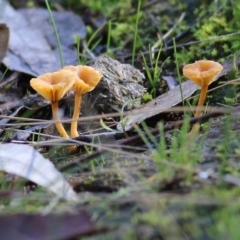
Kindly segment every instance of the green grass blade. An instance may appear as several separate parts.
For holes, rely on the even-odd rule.
[[[138,33],[138,28],[140,13],[141,4],[141,0],[138,0],[138,5],[137,10],[136,21],[134,33],[134,40],[133,45],[132,60],[132,65],[134,65],[135,58],[136,46],[137,39]]]
[[[55,22],[50,6],[48,0],[45,0],[45,3],[49,13],[53,26],[55,34],[57,41],[58,49],[60,57],[61,65],[63,68],[65,64],[64,65],[64,61],[61,47],[60,39],[58,34],[57,27],[55,23]]]

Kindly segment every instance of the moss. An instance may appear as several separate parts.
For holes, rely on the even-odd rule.
[[[224,0],[220,0],[219,5],[215,3],[210,4],[207,8],[203,3],[199,8],[195,10],[195,16],[199,18],[198,22],[192,31],[194,37],[193,41],[200,41],[199,43],[193,44],[189,47],[187,47],[180,51],[179,55],[181,62],[188,62],[193,61],[197,59],[214,59],[218,60],[222,58],[223,61],[228,57],[239,51],[240,47],[239,35],[236,34],[238,29],[240,29],[240,2],[235,0],[230,1]]]

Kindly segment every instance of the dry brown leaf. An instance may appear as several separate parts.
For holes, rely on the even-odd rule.
[[[6,54],[8,49],[9,35],[9,29],[6,24],[0,24],[0,63],[1,63]]]

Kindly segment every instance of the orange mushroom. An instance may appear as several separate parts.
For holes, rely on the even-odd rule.
[[[72,87],[76,80],[76,75],[70,71],[68,70],[59,70],[61,71],[51,73],[47,73],[40,76],[36,78],[32,78],[30,82],[31,87],[42,96],[46,99],[51,102],[52,111],[55,122],[56,127],[59,133],[62,137],[67,138],[69,137],[62,124],[59,117],[58,112],[58,101],[63,98],[63,97]]]
[[[208,60],[200,60],[192,64],[188,64],[183,67],[183,75],[191,80],[196,84],[201,87],[201,91],[196,111],[194,116],[197,117],[201,115],[202,108],[204,104],[206,98],[208,87],[216,78],[218,74],[222,71],[223,67],[220,63]]]
[[[94,67],[86,66],[79,65],[77,66],[67,66],[62,69],[71,71],[77,75],[77,79],[74,84],[72,88],[75,93],[75,103],[74,110],[72,118],[73,120],[71,124],[71,137],[78,137],[79,135],[77,129],[77,120],[79,116],[80,112],[82,97],[82,95],[93,90],[99,82],[101,80],[102,76],[101,72],[93,68]]]

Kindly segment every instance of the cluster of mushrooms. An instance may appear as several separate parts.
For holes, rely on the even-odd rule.
[[[43,74],[36,78],[31,79],[30,84],[32,88],[46,99],[51,102],[53,117],[57,129],[60,135],[64,138],[69,138],[69,137],[60,120],[58,113],[58,103],[69,90],[73,90],[75,94],[75,102],[71,125],[70,136],[73,138],[79,136],[77,129],[77,124],[80,112],[82,97],[82,95],[93,90],[102,78],[101,72],[89,66],[77,65],[79,66],[67,66],[56,72]],[[191,80],[201,88],[201,92],[194,117],[200,116],[206,98],[208,87],[216,78],[223,68],[223,66],[216,62],[208,60],[200,60],[192,64],[188,64],[183,67],[183,75]]]
[[[47,100],[51,102],[52,112],[56,127],[60,135],[64,138],[70,138],[63,126],[61,122],[60,118],[58,114],[58,103],[65,95],[69,90],[73,90],[75,94],[75,101],[74,110],[72,118],[70,134],[72,138],[79,136],[77,129],[77,125],[80,112],[82,98],[83,94],[84,94],[93,90],[102,78],[101,72],[89,66],[80,65],[76,66],[66,66],[60,70],[56,72],[43,74],[36,78],[32,78],[30,82],[31,87],[42,96]]]

